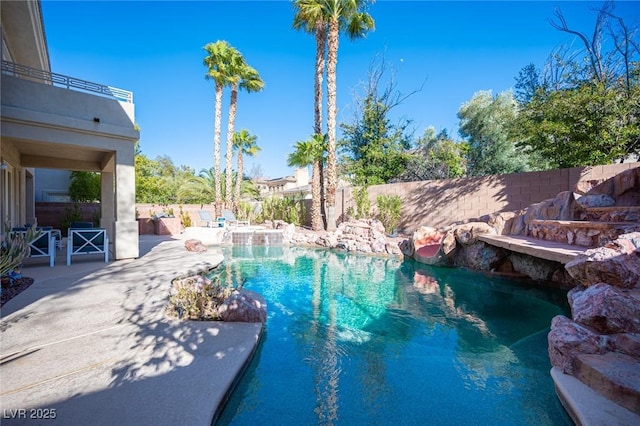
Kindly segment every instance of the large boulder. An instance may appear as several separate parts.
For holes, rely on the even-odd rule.
[[[601,354],[607,352],[607,339],[595,333],[589,329],[575,322],[564,316],[560,315],[553,318],[551,325],[551,330],[548,336],[548,348],[550,360],[552,365],[564,373],[570,375],[574,375],[574,359],[581,354]]]
[[[631,291],[614,287],[604,283],[599,283],[584,289],[576,288],[570,291],[568,296],[572,311],[573,320],[594,330],[601,334],[634,333],[640,333],[640,290]]]
[[[573,260],[567,263],[565,267],[569,274],[583,285],[588,286],[601,282],[605,282],[611,285],[624,288],[640,288],[640,258],[639,254],[640,240],[640,232],[635,232],[622,235],[616,240],[604,246],[588,250]]]
[[[226,322],[257,322],[266,323],[266,301],[257,293],[246,290],[240,290],[233,293],[230,297],[226,299],[218,309],[218,313],[221,319]]]

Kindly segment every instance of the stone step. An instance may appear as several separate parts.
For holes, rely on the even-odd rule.
[[[579,213],[579,219],[589,221],[614,222],[640,222],[640,206],[610,206],[608,207],[592,207],[583,209]]]
[[[640,416],[640,359],[616,352],[609,352],[601,355],[593,354],[582,354],[577,356],[574,365],[575,377],[585,384],[610,400]]]
[[[563,373],[554,366],[550,373],[555,385],[556,394],[564,407],[576,425],[593,426],[621,426],[640,425],[640,416],[614,402],[597,392],[574,377]]]
[[[572,260],[580,254],[584,253],[588,248],[529,237],[514,235],[489,235],[485,234],[479,236],[478,239],[486,243],[512,251],[529,255],[535,257],[565,264]]]
[[[598,247],[616,239],[619,235],[640,230],[640,222],[611,222],[589,221],[561,220],[545,220],[537,219],[532,221],[530,228],[530,236],[544,240],[554,241],[566,244],[587,247]]]

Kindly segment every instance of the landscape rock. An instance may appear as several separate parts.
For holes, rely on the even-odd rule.
[[[240,290],[233,293],[230,297],[226,299],[218,309],[218,313],[221,319],[226,322],[257,322],[266,323],[266,312],[267,306],[265,300],[257,293],[246,290]]]
[[[551,330],[548,336],[548,348],[551,364],[565,374],[574,375],[573,361],[579,354],[601,354],[607,352],[607,339],[595,333],[589,329],[575,322],[564,316],[560,315],[553,318],[551,326]]]
[[[485,271],[487,272],[493,270],[498,263],[505,257],[504,251],[499,248],[480,241],[477,241],[463,247],[460,255],[457,255],[456,264],[476,270]]]
[[[640,351],[640,334],[626,333],[610,335],[606,336],[607,340],[607,346],[610,351],[619,352],[634,357],[638,358]]]
[[[585,286],[593,285],[597,283],[604,282],[617,287],[628,288],[640,287],[640,258],[637,247],[640,240],[640,232],[621,235],[618,239],[604,246],[588,250],[564,266],[571,276]]]
[[[479,235],[489,234],[490,235],[495,235],[496,231],[490,226],[486,223],[482,222],[470,222],[468,223],[462,224],[455,227],[453,231],[453,234],[458,242],[465,245],[468,245],[476,242]]]
[[[509,260],[510,260],[514,270],[515,271],[525,275],[535,280],[548,281],[553,279],[554,274],[560,268],[553,262],[533,257],[528,255],[515,252],[512,252],[509,256]]]
[[[192,252],[205,252],[208,250],[207,249],[200,240],[194,239],[190,239],[185,241],[185,247],[187,251]]]
[[[632,291],[614,287],[604,283],[599,283],[585,289],[577,288],[570,291],[568,296],[572,311],[573,320],[592,329],[601,334],[634,333],[640,333],[640,290]],[[638,296],[633,298],[633,292]]]
[[[615,200],[610,196],[606,194],[590,194],[588,195],[584,195],[576,199],[577,204],[583,208],[598,207],[607,207],[615,205]]]

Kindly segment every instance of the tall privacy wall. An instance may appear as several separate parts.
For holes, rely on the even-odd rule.
[[[579,183],[599,182],[628,169],[640,167],[640,162],[600,166],[573,168],[534,172],[467,178],[400,183],[372,186],[368,188],[369,198],[375,210],[376,197],[383,194],[400,196],[402,200],[402,213],[398,229],[407,232],[412,232],[422,225],[441,227],[459,221],[477,218],[483,215],[500,211],[514,211],[522,209],[533,203],[554,197],[561,191],[578,191],[580,187]],[[351,187],[337,190],[336,197],[336,212],[337,218],[354,204]]]

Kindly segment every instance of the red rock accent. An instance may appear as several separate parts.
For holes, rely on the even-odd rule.
[[[237,291],[224,301],[222,305],[218,308],[218,313],[223,321],[228,322],[257,322],[266,323],[266,312],[267,306],[265,300],[257,293],[246,290]]]
[[[566,269],[572,277],[585,286],[593,285],[597,283],[604,282],[617,287],[626,288],[640,287],[640,257],[637,253],[640,242],[640,232],[634,232],[620,237],[606,246],[589,250],[566,264]]]
[[[190,239],[185,241],[185,247],[187,251],[192,252],[206,252],[207,248],[203,245],[201,241],[196,239]]]
[[[564,316],[560,315],[553,318],[551,326],[551,330],[548,336],[548,347],[551,364],[565,374],[574,375],[574,361],[577,356],[581,354],[601,354],[606,352],[606,339],[587,328],[575,322]]]
[[[633,291],[616,288],[604,283],[598,283],[583,290],[576,288],[570,291],[568,295],[574,321],[586,326],[601,334],[632,333],[640,333],[640,291]]]

